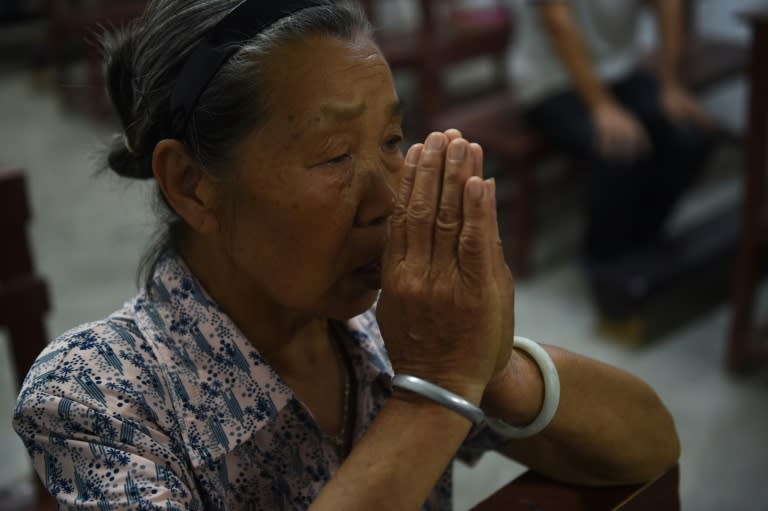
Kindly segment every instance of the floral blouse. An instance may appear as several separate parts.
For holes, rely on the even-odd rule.
[[[60,510],[306,510],[341,463],[332,440],[322,433],[313,416],[227,316],[203,290],[179,256],[171,255],[157,268],[151,295],[144,290],[109,318],[75,328],[52,342],[41,354],[25,379],[15,411],[14,427],[24,441],[42,481],[58,501]],[[354,367],[357,393],[354,441],[358,442],[391,392],[392,369],[374,317],[371,311],[346,322],[345,348]],[[448,468],[423,506],[424,510],[451,510],[451,472]],[[482,432],[474,432],[461,450],[463,455],[474,458],[498,442]]]

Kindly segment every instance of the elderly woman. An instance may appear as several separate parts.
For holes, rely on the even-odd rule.
[[[326,0],[268,2],[257,0],[155,0],[136,24],[108,44],[108,86],[124,128],[109,157],[109,167],[124,177],[155,180],[168,213],[164,237],[146,259],[147,279],[137,296],[108,318],[75,328],[55,340],[38,358],[21,391],[14,422],[45,485],[65,510],[451,509],[451,461],[459,454],[470,460],[493,448],[555,478],[582,484],[612,484],[647,480],[674,464],[680,451],[672,419],[651,388],[622,371],[576,355],[514,336],[513,285],[497,240],[494,182],[482,180],[482,151],[454,130],[432,134],[402,157],[399,102],[386,61],[372,41],[366,19],[354,5]]]

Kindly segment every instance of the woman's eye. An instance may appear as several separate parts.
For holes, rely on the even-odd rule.
[[[400,145],[403,140],[403,136],[398,135],[388,138],[384,145],[385,149],[389,151],[396,151],[400,149]]]
[[[347,161],[351,158],[351,155],[345,153],[329,160],[324,163],[326,165],[333,165],[343,163]]]

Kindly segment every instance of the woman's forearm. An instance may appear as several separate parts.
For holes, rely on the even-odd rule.
[[[406,395],[392,398],[385,403],[376,419],[347,459],[311,506],[311,511],[356,511],[362,509],[367,511],[414,510],[420,509],[455,455],[471,428],[470,421],[454,412],[416,395]],[[475,397],[472,401],[479,402],[479,395]]]
[[[680,449],[673,419],[654,391],[645,383],[624,371],[558,348],[546,346],[560,374],[561,398],[558,410],[551,424],[540,434],[528,439],[510,441],[501,452],[548,476],[577,484],[617,484],[647,481],[663,472],[677,461]],[[514,374],[489,387],[482,402],[487,413],[523,425],[533,420],[538,413],[543,395],[543,382],[538,368],[532,359],[516,350],[512,356],[517,360],[508,367]]]

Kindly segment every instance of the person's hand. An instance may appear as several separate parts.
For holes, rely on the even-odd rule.
[[[377,317],[395,372],[422,377],[478,403],[487,383],[503,363],[499,362],[511,319],[503,316],[509,312],[502,295],[512,293],[504,288],[511,280],[497,283],[496,275],[500,267],[495,208],[494,184],[482,181],[482,151],[455,133],[432,133],[425,144],[412,146],[407,155],[395,212],[391,220],[390,239],[383,258],[382,293],[377,306]]]
[[[502,311],[501,318],[503,322],[502,335],[500,341],[495,370],[491,382],[502,378],[510,369],[509,361],[511,356],[514,337],[515,315],[514,310],[514,281],[512,273],[506,263],[497,217],[497,208],[493,208],[491,222],[496,225],[497,235],[493,240],[489,248],[493,256],[494,276],[502,301]],[[484,156],[482,148],[479,144],[471,143],[470,148],[473,160],[473,175],[483,178],[483,166]],[[463,136],[461,132],[455,129],[450,129],[444,132],[450,142]],[[496,184],[494,179],[490,181],[493,188],[493,194],[496,198]]]
[[[633,115],[617,104],[611,101],[606,101],[596,106],[592,111],[592,115],[596,131],[598,149],[604,157],[617,158],[630,158],[650,150],[650,144],[648,136],[643,126]]]
[[[677,85],[663,85],[661,88],[661,98],[663,110],[670,120],[676,123],[680,123],[690,121],[706,127],[712,127],[714,124],[714,120],[691,94],[681,86]]]

